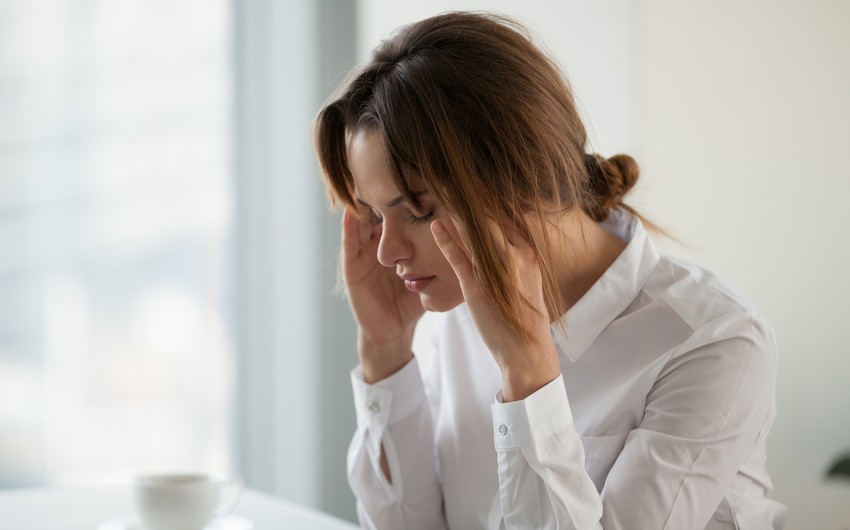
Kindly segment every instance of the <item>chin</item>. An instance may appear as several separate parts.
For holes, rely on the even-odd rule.
[[[446,312],[455,308],[465,301],[462,296],[463,295],[450,297],[444,296],[435,296],[423,293],[420,293],[420,301],[423,308],[428,311],[435,312]]]

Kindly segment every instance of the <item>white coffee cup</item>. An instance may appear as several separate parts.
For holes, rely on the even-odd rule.
[[[216,479],[204,474],[150,474],[137,476],[134,485],[135,506],[142,523],[148,530],[201,530],[215,517],[222,515],[232,510],[239,498],[243,487],[243,482],[240,478],[226,479]]]

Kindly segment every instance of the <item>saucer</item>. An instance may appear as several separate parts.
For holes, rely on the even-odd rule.
[[[254,530],[254,524],[250,520],[237,516],[224,516],[215,519],[202,529],[205,530]],[[147,530],[136,517],[126,517],[102,523],[97,528],[97,530]]]

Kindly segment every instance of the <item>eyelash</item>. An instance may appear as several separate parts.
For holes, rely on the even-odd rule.
[[[429,223],[434,217],[434,211],[428,213],[421,217],[411,215],[409,220],[414,224],[421,225]],[[373,212],[372,222],[376,225],[381,223],[384,220]]]
[[[428,213],[421,217],[417,217],[412,215],[411,214],[410,221],[415,224],[426,224],[430,222],[434,217],[433,211]]]

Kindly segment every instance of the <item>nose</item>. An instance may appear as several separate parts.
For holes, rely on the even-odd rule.
[[[377,253],[377,258],[380,263],[387,267],[393,267],[400,262],[412,258],[412,244],[402,229],[396,227],[385,219],[381,226],[381,233]]]

